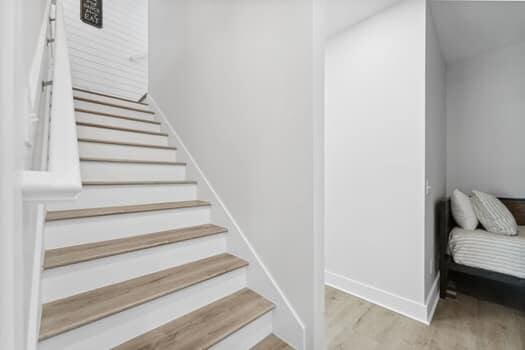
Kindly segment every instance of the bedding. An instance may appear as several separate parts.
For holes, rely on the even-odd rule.
[[[525,226],[519,226],[517,235],[513,236],[491,233],[480,229],[472,231],[456,227],[451,232],[449,242],[449,251],[455,263],[463,265],[492,271],[514,276],[520,278],[525,279]]]

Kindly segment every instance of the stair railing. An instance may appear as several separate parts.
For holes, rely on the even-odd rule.
[[[29,291],[26,343],[26,350],[35,350],[37,347],[42,309],[41,304],[41,278],[44,255],[43,235],[46,212],[46,204],[56,201],[66,201],[75,199],[81,191],[81,180],[71,74],[64,21],[64,12],[62,0],[47,0],[44,16],[35,52],[29,74],[25,135],[25,166],[21,176],[22,193],[25,203],[23,211],[25,243],[24,248],[26,256],[32,256],[32,261],[27,260],[30,281],[26,287]]]
[[[81,183],[76,126],[70,65],[64,21],[64,13],[62,1],[57,0],[55,5],[50,3],[47,9],[49,21],[42,26],[36,53],[30,73],[29,82],[29,120],[26,135],[26,147],[34,149],[33,155],[37,152],[40,164],[22,172],[22,188],[24,200],[44,202],[46,201],[69,200],[75,199],[81,191]],[[44,80],[48,70],[50,80]],[[45,63],[48,56],[49,64]]]

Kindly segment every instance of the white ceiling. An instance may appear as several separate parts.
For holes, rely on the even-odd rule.
[[[326,24],[327,36],[331,36],[354,24],[355,24],[386,8],[401,0],[326,0]]]
[[[437,31],[438,40],[445,60],[449,63],[466,58],[472,57],[483,52],[503,47],[513,43],[525,40],[525,2],[521,1],[433,1],[431,5],[431,11]]]

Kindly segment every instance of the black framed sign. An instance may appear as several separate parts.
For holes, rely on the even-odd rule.
[[[103,18],[103,11],[102,0],[80,0],[80,17],[83,22],[98,28],[102,28]]]

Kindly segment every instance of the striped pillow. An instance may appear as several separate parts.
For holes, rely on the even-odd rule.
[[[473,191],[472,202],[477,218],[485,228],[489,232],[507,235],[516,235],[518,231],[518,227],[515,219],[512,214],[500,200],[489,194],[477,191]]]

